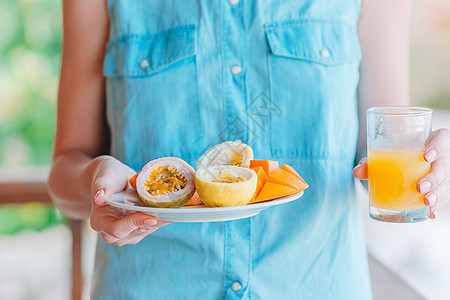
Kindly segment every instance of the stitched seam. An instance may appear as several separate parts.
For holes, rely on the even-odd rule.
[[[223,17],[221,5],[221,1],[218,1],[216,5],[219,6],[217,10],[219,14],[218,31],[218,35],[220,39],[218,42],[219,51],[220,67],[221,67],[220,71],[221,81],[220,83],[221,87],[220,116],[222,121],[221,124],[221,133],[225,127],[224,120],[225,120],[224,115],[224,106],[225,96],[224,87],[225,89],[224,83],[223,64],[224,58],[222,54],[223,50]],[[228,254],[227,250],[228,246],[228,237],[227,233],[228,229],[228,222],[223,222],[224,226],[223,225],[224,243],[224,252],[223,275],[223,286],[222,299],[225,299],[227,295],[227,277],[228,265],[227,267],[228,259]]]
[[[296,156],[282,155],[273,155],[273,158],[284,158],[296,160],[316,160],[335,161],[349,161],[354,159],[349,157],[325,156],[304,156],[300,155]]]
[[[121,42],[136,41],[147,41],[152,38],[152,39],[158,36],[168,32],[189,31],[195,31],[197,25],[193,24],[189,24],[187,25],[183,25],[151,34],[129,34],[123,35],[119,37],[112,41],[108,42],[107,47],[108,50],[116,44]]]
[[[311,53],[291,51],[292,52],[281,51],[277,49],[272,46],[275,42],[273,41],[272,34],[266,29],[266,35],[270,50],[271,50],[272,54],[278,56],[282,56],[295,59],[300,59],[307,60],[319,63],[325,65],[332,65],[340,63],[360,61],[362,59],[358,53],[353,53],[353,55],[349,55],[345,57],[341,56],[337,57],[331,55],[328,59],[326,58],[321,58],[318,56]]]
[[[198,98],[197,104],[197,108],[199,120],[199,128],[201,133],[202,133],[201,137],[198,137],[197,141],[195,142],[201,144],[201,140],[205,135],[203,123],[203,116],[201,112],[202,96],[201,92],[200,91],[199,71],[198,62],[198,56],[195,56],[194,62],[195,64],[196,82],[197,100]],[[197,49],[198,37],[199,33],[197,30],[195,33],[194,46],[194,50],[196,54]]]
[[[142,70],[137,67],[136,66],[136,71],[132,73],[126,72],[121,73],[118,71],[115,72],[110,75],[111,73],[108,73],[104,76],[121,77],[125,76],[130,77],[136,77],[147,76],[157,72],[173,64],[186,58],[195,56],[195,51],[194,53],[190,53],[184,56],[178,57],[177,59],[173,60],[168,60],[170,61],[158,67],[153,69],[148,68],[147,70],[142,69]]]
[[[250,300],[250,283],[252,271],[252,239],[253,233],[252,235],[253,229],[252,231],[253,223],[253,217],[251,217],[250,219],[249,217],[250,225],[249,246],[249,265],[248,272],[247,287],[246,291],[243,296],[248,295],[249,300]]]
[[[263,24],[264,30],[267,31],[277,28],[280,28],[293,26],[311,23],[315,24],[314,23],[326,25],[342,26],[345,27],[350,30],[356,32],[356,28],[353,26],[343,21],[334,19],[329,19],[307,18],[302,18],[300,19],[290,19],[281,21],[277,21]]]
[[[279,56],[288,58],[293,59],[304,60],[322,64],[323,65],[331,65],[348,62],[348,63],[352,62],[356,62],[360,60],[359,58],[349,59],[335,59],[331,61],[326,62],[326,61],[317,60],[317,59],[310,56],[299,54],[288,54],[281,52],[273,52],[274,57],[275,56]]]
[[[270,139],[270,150],[271,156],[274,156],[274,149],[273,136],[274,134],[272,128],[273,130],[273,118],[270,112],[272,108],[272,101],[274,101],[274,99],[273,95],[274,89],[272,75],[272,67],[271,69],[272,61],[272,57],[271,55],[267,55],[267,72],[269,88],[270,101],[269,102],[269,113],[270,119],[269,117],[270,123],[269,121]],[[269,43],[269,51],[271,51],[270,42]]]
[[[227,268],[228,258],[227,245],[228,241],[228,237],[227,233],[228,229],[228,222],[224,222],[224,232],[223,230],[224,236],[224,255],[223,274],[223,298],[225,298],[227,293],[227,288],[226,290],[227,284],[227,272],[228,266]]]

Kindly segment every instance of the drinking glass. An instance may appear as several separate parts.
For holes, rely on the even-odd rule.
[[[417,183],[423,176],[430,172],[430,164],[424,160],[425,143],[431,132],[432,110],[428,108],[418,107],[374,107],[366,110],[367,122],[368,174],[369,179],[370,217],[379,221],[399,223],[408,223],[426,220],[429,216],[429,207],[425,206],[423,199],[425,194],[418,193]]]

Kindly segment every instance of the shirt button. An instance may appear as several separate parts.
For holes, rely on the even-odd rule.
[[[322,49],[320,53],[323,58],[328,58],[330,57],[330,53],[327,49],[323,48],[325,49]]]
[[[239,65],[235,65],[233,66],[232,66],[231,70],[232,74],[236,75],[240,74],[242,70],[240,66]]]
[[[240,290],[242,287],[240,283],[238,282],[234,282],[231,287],[232,287],[232,290],[236,292]]]
[[[147,59],[143,59],[140,63],[140,67],[143,69],[145,69],[149,67],[149,61]]]
[[[238,4],[239,2],[239,0],[229,0],[230,5],[234,6]]]

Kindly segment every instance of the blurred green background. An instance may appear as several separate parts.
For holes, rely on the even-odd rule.
[[[55,121],[55,108],[61,44],[61,0],[0,0],[0,72],[0,167],[19,167],[33,165],[49,165]],[[415,5],[411,35],[411,100],[413,104],[442,109],[450,109],[450,37],[450,26],[449,5],[447,1],[435,0],[431,2],[418,0]],[[26,228],[40,230],[52,225],[66,221],[54,209],[38,203],[19,206],[9,205],[0,207],[0,234],[11,234]]]
[[[61,42],[61,0],[43,0],[39,1],[25,0],[0,0],[0,27],[3,31],[0,35],[0,89],[1,93],[0,128],[0,165],[5,166],[16,166],[46,164],[50,161],[52,140],[53,136],[57,78],[59,69]]]
[[[50,162],[55,120],[55,105],[60,58],[61,40],[61,0],[0,0],[0,64],[0,167],[19,167],[33,165],[46,165]],[[12,234],[24,229],[42,230],[52,225],[65,222],[65,218],[53,208],[41,203],[32,203],[23,205],[6,205],[0,206],[0,234]]]

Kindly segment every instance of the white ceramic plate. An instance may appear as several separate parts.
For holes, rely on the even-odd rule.
[[[190,206],[179,208],[156,208],[146,206],[140,199],[135,190],[131,189],[130,190],[115,194],[107,201],[108,204],[129,211],[136,211],[148,214],[158,216],[160,220],[171,222],[208,222],[225,221],[245,218],[254,216],[258,214],[263,210],[269,207],[284,204],[298,199],[303,195],[303,191],[295,194],[279,198],[265,202],[256,203],[243,206],[227,207]]]

